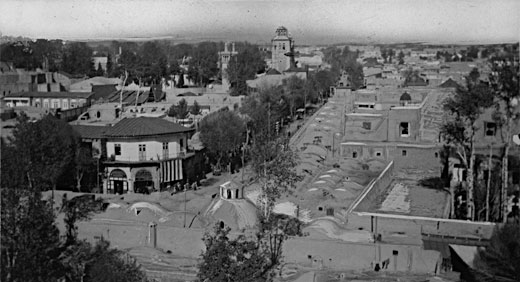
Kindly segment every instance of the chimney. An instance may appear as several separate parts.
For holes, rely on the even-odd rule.
[[[226,42],[224,44],[224,52],[228,52],[228,44],[230,43]]]
[[[232,51],[234,54],[235,50],[235,42],[233,42],[232,45]]]

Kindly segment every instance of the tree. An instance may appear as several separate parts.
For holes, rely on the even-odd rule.
[[[76,185],[77,192],[81,192],[82,182],[85,175],[91,175],[97,173],[97,160],[92,155],[101,153],[96,149],[92,149],[88,146],[86,146],[80,143],[76,147],[74,158],[75,173]]]
[[[181,99],[178,103],[177,107],[176,108],[176,117],[179,119],[185,119],[187,116],[189,112],[187,103],[185,99]]]
[[[290,77],[283,80],[282,84],[284,88],[284,99],[289,103],[289,108],[290,116],[293,117],[295,112],[296,108],[305,107],[306,97],[307,91],[305,91],[305,80],[300,78],[295,75]]]
[[[28,189],[1,187],[1,247],[0,280],[5,281],[56,281],[61,277],[63,268],[59,259],[61,245],[59,231],[55,225],[55,219],[51,205],[41,200],[41,193]]]
[[[6,175],[2,177],[3,187],[9,187],[16,182],[18,187],[25,186],[42,191],[46,190],[55,189],[58,177],[64,173],[64,169],[71,163],[74,158],[76,146],[79,144],[79,138],[68,124],[49,115],[36,122],[29,121],[26,115],[22,114],[18,119],[18,122],[13,131],[13,135],[9,140],[9,144],[6,148],[8,152],[6,157],[12,157],[9,159],[4,159],[5,162],[18,165],[19,172],[13,175]],[[22,181],[11,178],[22,176]]]
[[[470,83],[475,84],[479,82],[480,74],[478,70],[478,68],[473,68],[469,74],[468,78],[470,81]]]
[[[201,110],[201,109],[197,101],[195,100],[192,107],[191,106],[190,113],[193,115],[199,115]]]
[[[122,251],[110,248],[110,245],[108,241],[101,239],[93,248],[91,258],[88,264],[85,265],[85,275],[83,281],[87,282],[102,281],[125,282],[147,282],[148,280],[144,271],[140,267],[134,259],[130,259],[130,257]]]
[[[387,49],[383,48],[381,51],[381,56],[383,59],[385,64],[386,62],[387,64],[387,60],[389,56]]]
[[[400,65],[404,64],[404,59],[405,55],[402,50],[401,50],[398,55],[399,62],[399,66]],[[437,59],[440,59],[438,58],[439,54],[438,53],[440,52],[437,52]]]
[[[227,75],[231,85],[231,96],[248,95],[246,80],[254,79],[256,75],[265,71],[266,66],[264,56],[257,46],[246,42],[237,44],[237,48],[238,54],[232,57],[229,62],[227,69]]]
[[[219,52],[218,44],[214,42],[200,42],[194,49],[192,54],[192,58],[189,63],[188,76],[200,86],[205,86],[213,79],[217,76],[218,72],[218,50]]]
[[[61,210],[64,214],[64,221],[66,229],[66,244],[69,245],[75,243],[77,240],[77,223],[80,221],[84,221],[89,220],[94,213],[101,210],[103,200],[99,197],[96,201],[92,196],[88,195],[78,196],[71,199],[66,198],[68,197],[64,193],[61,208]]]
[[[240,234],[237,238],[232,239],[229,234],[230,228],[223,228],[216,224],[212,233],[205,233],[203,240],[206,246],[206,250],[201,256],[201,262],[199,265],[199,271],[197,275],[200,281],[266,281],[269,277],[268,272],[271,268],[269,258],[261,241],[249,239]]]
[[[285,216],[276,216],[269,222],[262,223],[255,237],[248,237],[241,234],[232,239],[229,233],[230,229],[221,227],[220,224],[216,224],[212,233],[206,233],[203,239],[207,249],[202,253],[197,276],[200,281],[271,281],[275,274],[274,271],[282,262],[282,247],[285,240],[290,236],[301,235],[301,223],[296,219]]]
[[[294,169],[297,164],[297,156],[288,146],[283,138],[272,138],[267,135],[261,133],[255,134],[250,152],[252,161],[251,165],[257,179],[261,185],[262,189],[258,199],[262,217],[264,221],[269,222],[272,214],[272,210],[277,199],[284,194],[290,194],[295,185],[300,179]]]
[[[475,176],[474,172],[475,166],[475,150],[474,146],[477,127],[476,122],[484,109],[489,108],[493,103],[493,98],[486,84],[477,83],[479,84],[472,83],[470,79],[467,79],[468,83],[466,88],[459,87],[454,96],[447,98],[444,102],[444,109],[452,115],[450,120],[446,121],[441,128],[441,134],[448,144],[455,146],[458,157],[467,171],[467,218],[473,220],[475,216],[474,191],[474,184]]]
[[[179,88],[183,88],[184,86],[184,73],[181,71],[179,74],[179,79],[176,84],[176,87]]]
[[[95,72],[94,65],[92,59],[92,50],[86,43],[82,42],[75,42],[66,45],[64,49],[63,59],[62,64],[62,70],[71,74],[76,75],[88,75],[92,76]]]
[[[512,62],[503,58],[495,58],[490,60],[493,62],[490,78],[492,90],[494,94],[500,102],[498,113],[501,121],[499,124],[505,129],[505,133],[503,137],[504,143],[502,158],[502,210],[503,222],[507,221],[507,203],[509,176],[508,175],[508,157],[513,135],[513,126],[520,118],[520,106],[519,76],[520,70],[517,62],[516,65]]]
[[[479,58],[478,57],[479,49],[475,46],[470,46],[467,51],[467,57],[475,59]]]
[[[217,111],[219,112],[214,112],[208,115],[201,121],[200,128],[200,139],[203,144],[216,158],[216,164],[218,168],[220,166],[222,158],[229,152],[239,148],[244,139],[245,127],[244,121],[234,112],[228,111]]]
[[[168,116],[171,117],[176,117],[177,115],[176,107],[175,105],[171,105],[167,113]]]
[[[276,122],[281,120],[290,114],[289,105],[284,99],[284,95],[282,87],[272,87],[263,89],[257,94],[246,97],[240,109],[241,114],[247,115],[250,119],[248,123],[248,128],[256,134],[274,135],[274,131]]]
[[[393,57],[395,56],[395,52],[394,50],[390,48],[388,51],[388,57],[389,59],[388,61],[391,65]]]
[[[334,76],[339,77],[343,70],[346,71],[351,79],[353,90],[360,89],[364,84],[363,66],[356,61],[358,56],[357,52],[351,52],[347,45],[342,51],[335,47],[329,47],[323,51],[324,55],[324,60],[331,65],[331,71],[337,75]]]
[[[501,227],[497,227],[494,232],[487,247],[479,249],[474,259],[474,266],[472,274],[474,275],[474,281],[492,281],[507,282],[520,281],[520,224],[507,224]]]
[[[114,70],[114,67],[110,53],[108,54],[107,55],[106,73],[106,74],[108,77],[112,77],[116,75],[113,74]]]
[[[330,88],[332,86],[336,83],[337,77],[334,73],[328,70],[320,70],[313,75],[315,76],[311,76],[310,80],[315,82],[314,86],[316,91],[319,95],[319,97],[324,97],[329,96]],[[312,90],[312,88],[309,89]]]
[[[157,42],[153,41],[149,41],[144,43],[138,52],[139,64],[137,68],[133,69],[135,76],[142,79],[142,80],[145,85],[156,84],[160,83],[161,79],[167,75],[168,67],[168,63],[166,55],[161,45]]]
[[[105,72],[102,67],[100,62],[99,64],[98,62],[97,70],[96,68],[95,76],[102,76],[106,73]]]

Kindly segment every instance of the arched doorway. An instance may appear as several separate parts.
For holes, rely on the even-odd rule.
[[[108,193],[121,194],[128,192],[128,185],[126,173],[123,170],[119,169],[113,169],[109,176],[108,189]]]
[[[137,193],[142,193],[149,194],[152,189],[153,191],[154,185],[153,178],[151,172],[147,170],[143,169],[140,170],[135,174],[134,191]]]

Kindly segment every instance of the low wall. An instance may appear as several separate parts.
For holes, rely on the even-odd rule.
[[[422,235],[428,235],[426,234],[466,238],[481,240],[489,240],[496,224],[487,222],[474,222],[461,220],[421,217],[401,215],[385,214],[362,212],[354,212],[348,215],[348,222],[347,227],[350,229],[361,229],[370,231],[382,235],[383,242],[389,237],[397,235],[402,236],[407,236],[410,243],[422,244]]]
[[[385,195],[384,193],[389,186],[392,181],[393,170],[395,162],[391,161],[382,172],[376,179],[372,180],[358,197],[353,203],[349,209],[348,213],[359,210],[367,210],[370,206],[370,204],[376,202],[381,195]]]
[[[288,239],[284,244],[283,249],[284,262],[341,270],[372,270],[371,262],[390,259],[389,271],[393,270],[394,259],[396,259],[398,271],[409,271],[419,273],[433,273],[441,255],[435,251],[425,251],[419,246],[390,245],[351,243],[335,240],[312,239],[307,237],[297,237]],[[148,245],[149,228],[147,224],[126,221],[112,220],[94,220],[87,222],[80,222],[79,227],[79,238],[94,242],[102,236],[111,242],[111,246],[120,249],[126,249]],[[165,226],[159,223],[157,227],[157,248],[165,251],[169,250],[177,257],[182,257],[198,259],[205,248],[203,240],[204,229],[193,229]],[[398,251],[398,255],[394,257],[391,252]]]
[[[126,249],[141,246],[148,246],[149,226],[146,224],[135,222],[113,220],[98,220],[94,219],[88,222],[83,222],[78,225],[80,238],[93,242],[100,238],[101,236],[110,242],[112,247],[120,249]],[[204,244],[202,240],[204,232],[204,229],[184,228],[166,226],[159,223],[157,226],[157,248],[161,249],[165,251],[169,250],[174,254],[178,256],[185,257],[197,258],[201,253],[204,248]]]
[[[387,271],[393,271],[395,261],[397,265],[397,271],[408,271],[418,273],[434,273],[436,266],[440,259],[440,253],[436,251],[423,250],[421,246],[390,245],[388,244],[371,244],[349,243],[331,240],[316,240],[303,237],[290,239],[284,245],[284,262],[289,263],[295,263],[308,266],[342,270],[373,270],[372,263],[389,259],[390,263]],[[397,257],[393,255],[393,251],[398,251]]]
[[[89,106],[82,106],[82,107],[67,109],[68,110],[63,110],[57,113],[57,117],[68,122],[76,119],[82,114],[89,110]]]

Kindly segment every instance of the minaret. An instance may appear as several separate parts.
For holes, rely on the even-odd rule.
[[[224,45],[224,51],[219,52],[219,66],[222,78],[222,87],[224,91],[228,91],[230,87],[230,84],[227,72],[227,69],[229,62],[233,56],[237,55],[238,53],[235,49],[235,43],[226,42]],[[231,45],[231,51],[229,51],[229,45]]]
[[[272,58],[271,67],[277,70],[281,73],[285,71],[291,67],[291,56],[293,53],[293,40],[290,36],[287,29],[282,26],[277,28],[275,37],[271,41],[271,48]]]

